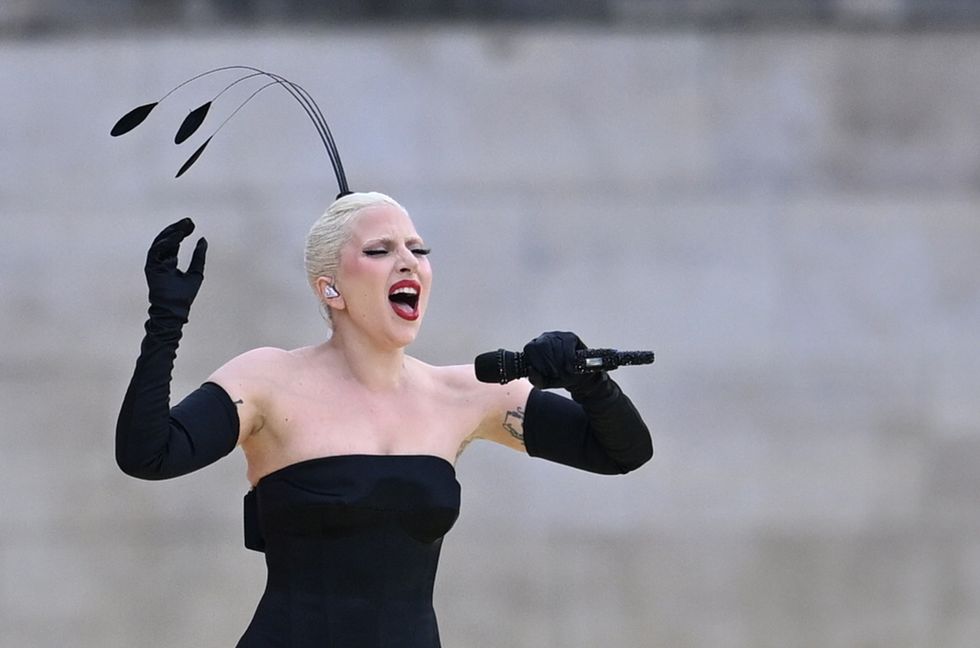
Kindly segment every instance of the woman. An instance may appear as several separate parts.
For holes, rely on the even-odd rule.
[[[438,648],[439,638],[431,598],[441,540],[458,515],[459,491],[453,463],[471,439],[488,439],[531,454],[598,473],[617,474],[634,469],[653,456],[649,432],[630,401],[606,374],[577,375],[571,370],[575,350],[584,346],[572,333],[547,333],[524,348],[530,379],[500,385],[477,382],[472,366],[434,367],[404,354],[417,334],[426,309],[432,276],[426,248],[404,208],[380,193],[356,193],[340,197],[312,227],[305,247],[308,278],[334,333],[325,343],[289,351],[261,347],[231,360],[174,408],[169,408],[169,383],[176,349],[202,278],[207,241],[199,240],[186,273],[177,269],[177,247],[195,226],[188,218],[161,231],[149,250],[146,271],[151,305],[140,356],[117,423],[117,461],[126,474],[150,480],[176,477],[206,465],[242,446],[253,488],[246,497],[246,545],[265,552],[269,573],[266,590],[239,647],[313,646]],[[565,387],[574,401],[536,388]]]

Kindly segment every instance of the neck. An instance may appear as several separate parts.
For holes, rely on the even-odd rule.
[[[373,391],[387,391],[400,389],[405,373],[405,355],[403,347],[381,347],[374,341],[358,335],[354,332],[341,327],[335,328],[331,338],[327,343],[327,347],[335,353],[337,361],[349,374],[350,378]]]

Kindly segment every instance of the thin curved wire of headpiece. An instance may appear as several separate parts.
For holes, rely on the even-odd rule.
[[[228,66],[229,69],[244,69],[270,77],[285,88],[303,107],[309,117],[317,124],[319,133],[327,151],[337,177],[341,195],[350,194],[343,167],[334,139],[327,123],[317,103],[305,89],[281,76],[248,66]],[[248,102],[253,97],[249,97],[243,104]]]
[[[338,182],[339,191],[338,198],[350,193],[342,163],[333,136],[318,104],[304,88],[282,76],[249,66],[235,65],[215,68],[194,76],[178,84],[155,102],[142,105],[130,111],[116,122],[111,131],[111,135],[118,136],[130,131],[143,122],[156,105],[184,86],[198,79],[218,72],[236,69],[252,72],[239,78],[227,85],[210,100],[190,113],[181,125],[174,142],[179,144],[192,135],[203,122],[212,103],[234,85],[256,76],[264,76],[273,80],[256,90],[237,107],[190,157],[179,170],[176,177],[180,177],[200,156],[210,141],[229,120],[261,91],[273,85],[280,85],[299,103],[314,125],[326,150]]]

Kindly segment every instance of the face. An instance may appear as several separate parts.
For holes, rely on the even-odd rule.
[[[380,341],[397,346],[404,346],[414,340],[426,309],[432,274],[427,255],[428,251],[408,215],[393,205],[379,204],[360,211],[351,224],[351,238],[342,249],[335,284],[343,303],[339,305],[352,323]]]

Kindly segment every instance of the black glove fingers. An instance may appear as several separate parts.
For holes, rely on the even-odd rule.
[[[548,372],[551,377],[558,380],[563,374],[567,373],[565,370],[566,363],[565,342],[559,335],[551,334],[546,337],[547,349],[546,360],[548,364]]]
[[[148,251],[148,260],[169,265],[176,265],[176,259],[180,244],[196,227],[190,218],[184,218],[166,227],[155,237]],[[173,258],[173,264],[169,263]]]
[[[177,239],[178,242],[194,231],[195,226],[193,222],[190,218],[184,218],[165,227],[155,238],[151,244],[151,248],[156,246],[161,241],[175,235],[180,235]]]
[[[573,333],[562,331],[553,331],[544,334],[539,338],[547,344],[547,360],[549,364],[549,373],[556,378],[566,377],[574,372],[574,366],[576,359],[575,351],[579,348],[585,348],[577,336]]]
[[[155,241],[151,246],[148,252],[148,264],[160,264],[172,267],[176,266],[180,242],[184,236],[177,234],[171,234],[170,236]]]
[[[560,341],[560,354],[562,371],[566,376],[574,373],[577,358],[575,353],[581,343],[578,337],[572,333],[563,333],[558,338]],[[583,344],[580,348],[585,348]]]
[[[573,388],[584,379],[576,370],[577,358],[576,351],[587,347],[574,333],[561,331],[550,331],[539,336],[526,345],[524,350],[529,379],[534,386],[541,388],[561,387]]]
[[[543,376],[528,363],[527,373],[528,373],[527,377],[533,386],[541,388],[547,388],[547,381],[544,376]]]
[[[542,354],[540,350],[541,338],[538,337],[526,344],[523,349],[524,357],[527,369],[527,375],[529,380],[535,387],[546,388],[545,384],[546,380],[539,370],[545,364],[541,358]]]
[[[154,328],[155,334],[179,332],[181,325],[187,322],[190,308],[202,283],[207,244],[203,237],[198,240],[186,271],[178,270],[178,254],[181,242],[194,230],[194,224],[188,217],[165,228],[155,239],[148,251],[145,272],[149,291],[150,317],[147,326]]]
[[[540,388],[548,388],[560,386],[563,381],[561,342],[554,332],[547,332],[535,338],[524,347],[525,359],[528,370],[528,378],[533,385]]]
[[[207,240],[202,236],[197,242],[189,266],[185,273],[187,275],[203,278],[203,273],[207,248]]]
[[[174,257],[181,241],[189,235],[195,228],[193,221],[189,218],[185,218],[164,228],[154,239],[150,246],[150,250],[172,250]]]
[[[547,378],[552,377],[553,372],[551,363],[549,361],[550,350],[549,345],[549,341],[544,334],[534,339],[524,347],[525,359],[530,377],[532,372],[540,378]]]

